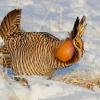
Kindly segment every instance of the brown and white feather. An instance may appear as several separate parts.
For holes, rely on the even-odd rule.
[[[57,59],[54,54],[55,50],[59,45],[59,44],[63,42],[65,40],[60,40],[52,35],[48,33],[44,32],[19,32],[20,28],[20,19],[21,11],[19,10],[14,10],[7,15],[7,17],[5,17],[3,22],[1,23],[0,32],[1,37],[5,39],[5,43],[4,46],[6,49],[5,51],[4,47],[2,50],[3,54],[7,54],[5,52],[7,51],[7,53],[10,56],[7,58],[6,56],[5,59],[6,59],[5,61],[7,65],[8,61],[11,63],[9,63],[11,67],[16,74],[25,75],[31,75],[35,74],[40,75],[44,75],[50,77],[51,77],[55,70],[61,68],[68,67],[73,64],[78,62],[79,61],[83,54],[84,46],[82,39],[82,37],[81,37],[85,29],[86,23],[85,24],[85,20],[84,16],[80,21],[78,17],[75,23],[73,30],[71,33],[70,37],[73,41],[73,44],[75,49],[75,53],[73,57],[70,61],[66,62],[63,62]],[[8,60],[9,57],[10,59],[11,60]],[[9,25],[7,24],[8,22],[9,24]],[[11,19],[12,17],[12,21]]]

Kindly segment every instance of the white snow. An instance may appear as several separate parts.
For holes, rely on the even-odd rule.
[[[0,3],[1,6],[7,6],[5,5],[12,7],[12,6],[16,6],[18,8],[25,6],[32,5],[33,4],[32,0],[1,0]]]
[[[35,76],[33,77],[26,77],[27,80],[28,78],[29,86],[31,87],[25,87],[18,83],[8,78],[9,79],[5,79],[1,74],[0,79],[0,100],[79,100],[81,97],[81,100],[99,100],[100,98],[99,94],[100,92],[100,88],[99,90],[96,86],[95,89],[92,91],[88,90],[78,86],[76,86],[69,84],[65,84],[60,82],[49,80],[45,79],[47,78]]]
[[[76,73],[86,74],[90,79],[92,79],[92,77],[95,77],[100,75],[100,46],[99,48],[100,42],[100,0],[40,0],[0,0],[0,22],[6,14],[7,13],[13,9],[16,8],[22,7],[22,25],[21,27],[26,31],[44,31],[49,32],[61,39],[66,38],[64,37],[68,36],[68,31],[70,32],[73,26],[75,20],[77,16],[82,17],[84,14],[87,18],[87,23],[88,25],[85,33],[83,39],[84,39],[85,47],[85,51],[84,56],[79,63],[74,65],[71,67],[56,71],[55,76],[57,77],[65,74]],[[84,88],[70,84],[66,84],[59,82],[58,82],[51,80],[47,80],[46,78],[42,77],[35,76],[33,77],[26,77],[29,83],[29,87],[25,87],[21,85],[21,84],[14,81],[9,78],[10,77],[6,78],[0,74],[0,100],[100,100],[100,88],[96,87],[95,86],[93,90],[88,90]],[[8,71],[8,75],[11,76],[13,75],[12,70]],[[1,43],[3,46],[3,41],[0,41],[0,45]],[[0,73],[4,71],[1,68]],[[91,77],[90,77],[87,75],[91,75]]]

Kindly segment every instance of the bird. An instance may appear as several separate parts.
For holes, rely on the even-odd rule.
[[[7,14],[2,21],[0,27],[0,35],[4,41],[4,45],[0,47],[0,51],[3,55],[3,65],[4,67],[8,67],[8,66],[14,71],[16,75],[38,75],[45,76],[49,78],[51,78],[56,70],[59,69],[65,68],[77,63],[83,56],[84,52],[84,42],[82,39],[82,37],[85,31],[87,25],[86,21],[86,17],[84,16],[80,19],[77,17],[72,30],[69,34],[69,37],[66,37],[66,39],[61,40],[58,38],[47,32],[23,32],[20,27],[21,13],[21,9],[14,9]]]

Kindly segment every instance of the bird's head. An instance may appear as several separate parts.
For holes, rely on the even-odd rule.
[[[82,39],[82,37],[86,27],[86,18],[84,15],[80,21],[78,17],[77,18],[74,25],[73,29],[70,35],[70,38],[68,38],[60,43],[60,44],[56,50],[56,57],[60,60],[64,62],[67,62],[72,60],[72,62],[76,62],[83,56],[84,48],[84,43]]]
[[[80,59],[83,55],[84,51],[84,42],[82,38],[83,35],[87,25],[86,21],[86,17],[84,16],[83,15],[82,19],[78,19],[80,18],[78,16],[77,18],[74,25],[73,29],[70,36],[72,38],[74,47],[75,48],[75,52],[73,58],[72,59],[73,63],[74,63],[80,60]]]

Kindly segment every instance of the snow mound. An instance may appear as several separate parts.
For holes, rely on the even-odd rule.
[[[72,84],[67,84],[60,82],[52,80],[49,80],[44,77],[36,76],[23,76],[25,78],[28,82],[28,86],[23,86],[21,83],[14,80],[7,76],[2,72],[0,72],[0,100],[79,100],[81,96],[81,100],[99,100],[100,98],[100,89],[96,87],[96,90],[94,87],[94,90],[89,90],[78,86],[70,85]],[[19,78],[22,78],[22,76],[21,77]]]

